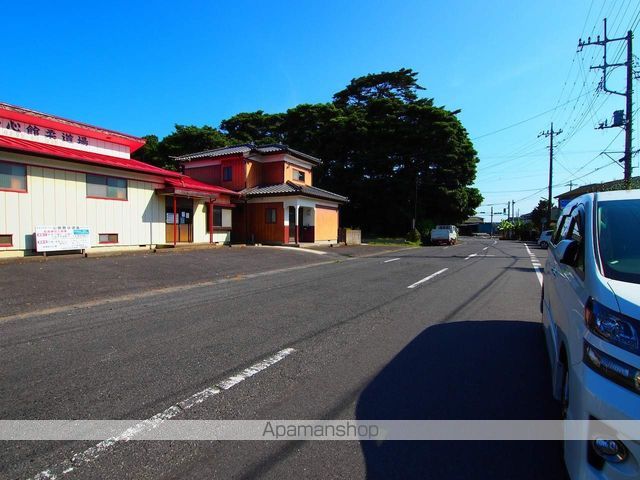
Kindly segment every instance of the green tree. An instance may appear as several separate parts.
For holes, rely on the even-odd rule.
[[[476,176],[477,154],[464,128],[455,113],[443,107],[434,106],[432,98],[420,98],[419,93],[425,90],[417,81],[417,72],[404,68],[397,71],[376,73],[353,79],[346,88],[336,93],[330,103],[299,105],[283,113],[269,114],[262,111],[240,113],[222,121],[219,130],[210,127],[176,126],[176,131],[159,142],[151,142],[140,154],[144,160],[176,169],[170,157],[236,143],[285,143],[293,148],[323,159],[322,165],[314,170],[314,185],[348,196],[351,201],[340,211],[343,225],[360,226],[369,234],[401,235],[409,230],[415,213],[417,223],[457,223],[472,215],[482,201],[482,194],[471,186]]]
[[[531,221],[534,226],[540,232],[549,225],[548,212],[548,206],[549,202],[545,199],[541,199],[538,204],[531,213]]]
[[[226,135],[229,140],[234,143],[255,143],[259,144],[278,143],[282,141],[282,137],[280,133],[280,126],[283,120],[283,114],[265,114],[263,111],[259,110],[255,112],[237,114],[232,117],[221,122],[220,128]]]
[[[217,129],[206,125],[201,127],[180,125],[175,124],[174,131],[159,141],[157,136],[151,135],[144,137],[147,141],[146,145],[134,153],[132,157],[160,167],[172,170],[178,170],[179,164],[171,157],[212,149],[229,145],[229,139]]]

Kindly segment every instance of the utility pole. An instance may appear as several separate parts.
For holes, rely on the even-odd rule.
[[[550,153],[549,158],[549,170],[548,197],[547,220],[546,224],[547,226],[551,223],[552,201],[553,167],[553,156],[554,140],[554,136],[562,133],[562,129],[555,131],[553,125],[552,121],[550,130],[544,131],[539,134],[538,137],[544,136],[550,139],[549,149]]]
[[[512,206],[511,207],[512,216],[516,217],[515,216],[515,202],[513,199],[511,202]]]
[[[493,237],[493,221],[494,209],[492,205],[491,207],[491,211],[490,216],[491,214],[490,220],[491,226],[490,233],[490,237]]]
[[[625,129],[625,149],[623,161],[624,161],[624,178],[627,188],[630,188],[630,180],[632,176],[632,126],[633,104],[633,63],[632,44],[633,34],[630,29],[624,37],[614,38],[608,38],[607,33],[607,20],[605,17],[604,22],[604,35],[602,40],[598,34],[596,41],[592,41],[590,36],[585,43],[581,38],[578,43],[578,53],[586,46],[597,45],[604,48],[603,65],[591,66],[590,69],[601,69],[603,74],[600,86],[605,92],[626,97],[626,113],[623,121],[617,120],[614,112],[614,120],[612,125],[608,125],[606,121],[599,126],[598,129],[617,127],[621,127]],[[621,92],[612,90],[607,87],[607,83],[608,69],[611,69],[626,66],[626,92]],[[608,63],[607,58],[607,44],[613,42],[620,42],[621,40],[627,43],[627,58],[625,63]]]

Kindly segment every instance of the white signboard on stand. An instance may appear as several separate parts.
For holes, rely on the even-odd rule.
[[[88,227],[70,226],[36,226],[35,230],[36,250],[39,252],[64,251],[69,250],[84,250],[91,248],[91,242],[90,231]]]

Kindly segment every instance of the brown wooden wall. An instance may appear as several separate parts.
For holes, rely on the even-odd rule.
[[[271,163],[266,163],[262,165],[262,180],[261,184],[266,185],[275,184],[279,184],[284,183],[284,162],[275,162]]]
[[[263,184],[262,180],[262,176],[263,164],[251,160],[247,160],[247,188],[258,186]]]
[[[221,163],[220,175],[221,175],[220,185],[231,190],[238,191],[245,188],[245,177],[244,158],[231,158],[229,159],[223,159]],[[232,177],[231,181],[223,181],[223,172],[225,167],[230,166],[232,167]]]
[[[208,166],[192,168],[185,168],[185,173],[191,177],[197,180],[213,185],[220,185],[221,175],[221,170],[220,165],[212,165]]]
[[[253,233],[256,243],[284,243],[288,240],[285,239],[284,218],[284,207],[282,202],[275,202],[271,203],[266,203],[248,204],[249,220],[249,238]],[[276,224],[266,224],[266,208],[276,208]]]

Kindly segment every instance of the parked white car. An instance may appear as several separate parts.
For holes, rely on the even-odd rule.
[[[457,243],[458,235],[458,228],[454,225],[437,225],[436,228],[431,230],[431,243],[436,244],[442,244],[453,245]]]
[[[541,234],[537,242],[538,246],[544,249],[548,248],[549,245],[553,234],[555,230],[546,230],[541,233]]]
[[[567,420],[638,420],[640,416],[640,190],[585,194],[572,201],[564,210],[552,239],[545,269],[541,303],[546,340],[551,362],[554,396],[561,401],[563,414]],[[640,478],[640,442],[597,437],[588,441],[566,441],[564,452],[566,467],[572,479],[623,479]]]

